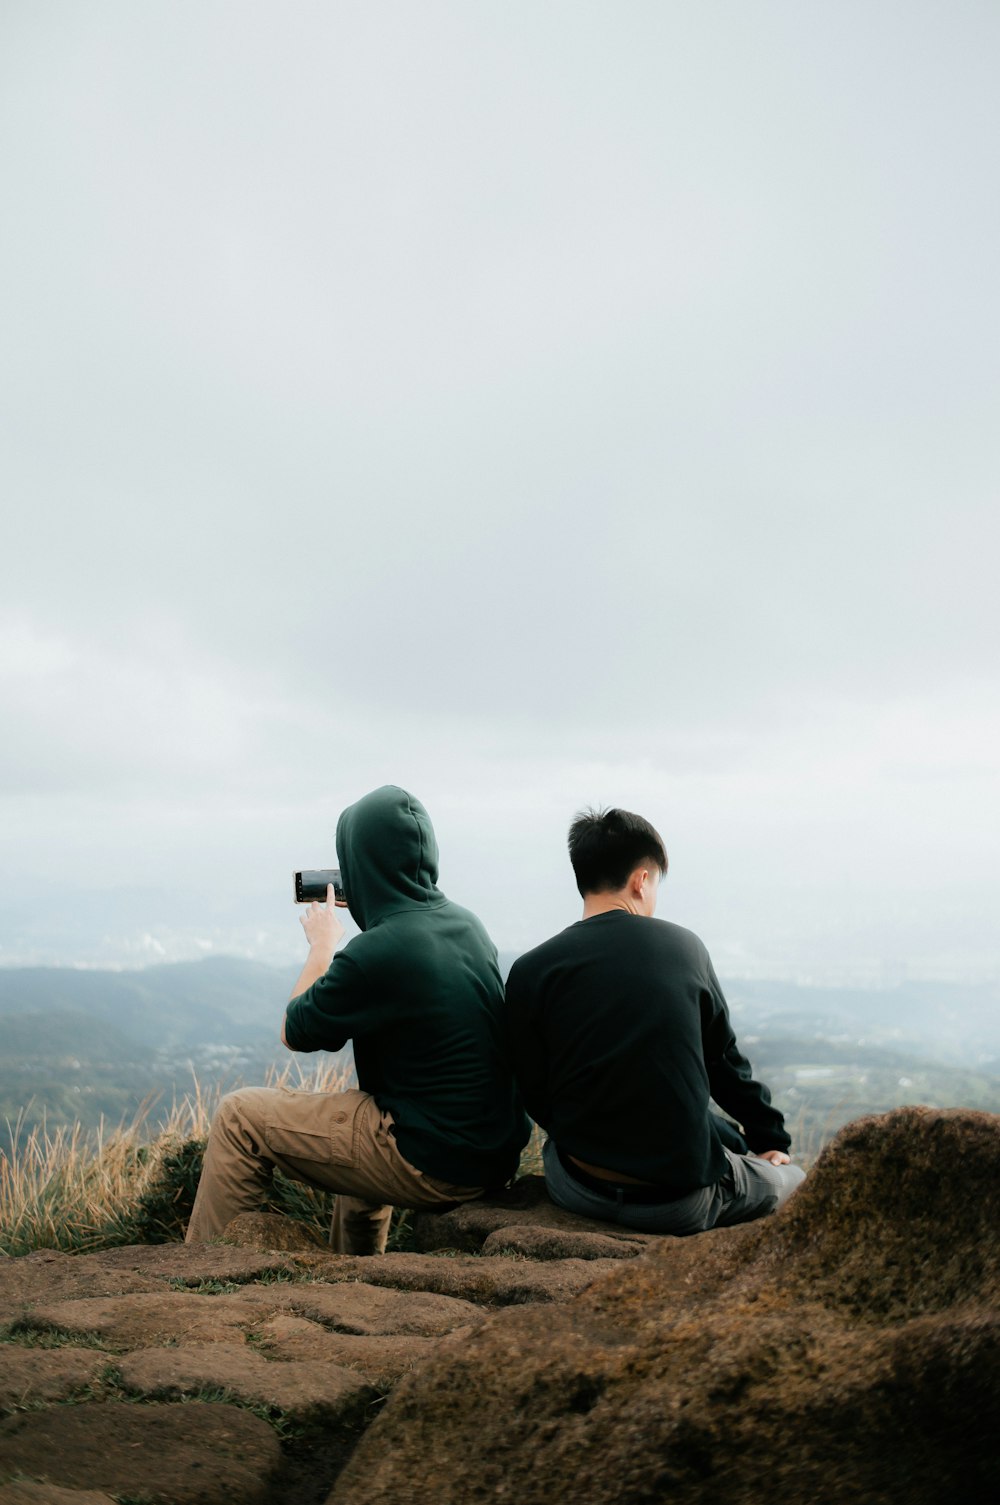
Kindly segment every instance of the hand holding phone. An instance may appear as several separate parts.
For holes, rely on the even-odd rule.
[[[328,888],[332,885],[334,892],[334,903],[341,907],[345,907],[347,902],[339,869],[304,870],[293,873],[294,903],[326,903],[328,896]]]
[[[327,888],[326,904],[312,900],[299,919],[310,945],[310,951],[320,951],[326,959],[324,965],[328,966],[337,945],[346,932],[336,912],[335,887],[331,884]]]

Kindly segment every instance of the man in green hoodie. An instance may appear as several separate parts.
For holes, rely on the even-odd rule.
[[[393,1205],[430,1209],[470,1200],[512,1178],[529,1131],[505,1050],[502,1017],[504,992],[495,947],[476,916],[447,899],[437,886],[439,848],[423,804],[402,789],[385,785],[344,810],[337,825],[336,845],[347,906],[361,933],[334,954],[343,933],[329,889],[327,905],[312,904],[302,918],[310,952],[287,1009],[281,1037],[290,1050],[338,1050],[353,1039],[359,1089],[336,1094],[250,1087],[225,1096],[213,1122],[187,1240],[213,1239],[238,1214],[259,1208],[276,1166],[291,1177],[338,1192],[330,1241],[340,1253],[369,1254],[384,1250]]]

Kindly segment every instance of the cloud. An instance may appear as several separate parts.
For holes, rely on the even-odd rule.
[[[291,867],[346,801],[381,780],[415,784],[441,812],[458,882],[518,944],[571,911],[560,849],[567,813],[589,798],[643,805],[671,826],[694,928],[717,915],[733,955],[834,957],[873,917],[864,952],[925,946],[895,914],[898,893],[929,924],[949,888],[951,950],[971,947],[963,871],[990,888],[997,619],[997,204],[986,194],[1000,123],[990,64],[999,21],[985,10],[843,6],[824,16],[770,4],[746,17],[634,3],[608,11],[470,12],[460,5],[142,8],[111,4],[85,20],[37,5],[5,12],[0,64],[0,188],[14,209],[0,254],[5,360],[0,379],[5,537],[0,557],[0,673],[9,730],[0,749],[13,866],[26,875],[67,863],[76,883],[104,892],[145,854],[211,909],[213,864],[236,863],[245,905]],[[245,921],[213,908],[219,935],[274,933],[268,900]],[[204,935],[186,911],[176,934]]]

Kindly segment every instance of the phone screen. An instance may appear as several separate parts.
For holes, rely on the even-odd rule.
[[[294,874],[295,903],[326,902],[328,885],[333,884],[335,898],[343,901],[345,897],[339,869],[322,869],[318,870],[302,870]]]

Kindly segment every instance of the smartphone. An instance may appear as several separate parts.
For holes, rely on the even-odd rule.
[[[346,898],[339,869],[322,869],[320,870],[303,870],[294,873],[294,898],[296,903],[326,902],[328,885],[333,884],[335,900],[345,902]]]

